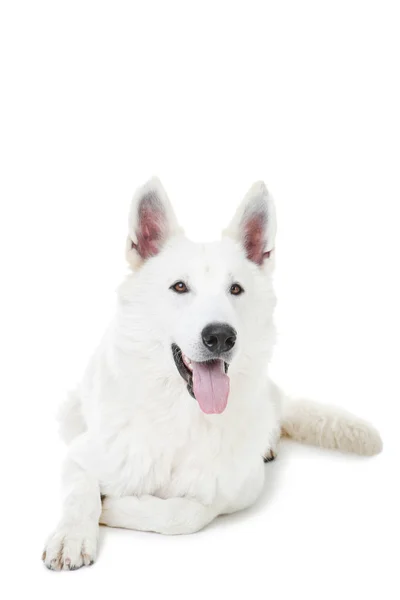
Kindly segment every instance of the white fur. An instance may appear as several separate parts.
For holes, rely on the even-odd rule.
[[[96,555],[98,524],[171,534],[191,533],[202,528],[218,515],[236,511],[251,505],[262,491],[266,470],[261,457],[272,455],[282,431],[296,440],[368,455],[381,450],[380,436],[369,426],[353,416],[310,403],[289,401],[269,379],[267,373],[275,337],[273,318],[275,298],[272,286],[274,252],[260,266],[247,259],[242,248],[244,219],[262,209],[268,217],[265,226],[265,251],[273,251],[276,226],[273,202],[263,183],[254,184],[219,243],[195,245],[184,237],[165,193],[158,180],[153,180],[135,194],[130,217],[127,256],[133,271],[119,288],[116,315],[91,361],[77,390],[72,393],[60,412],[60,433],[69,446],[63,478],[65,493],[62,517],[44,552],[45,565],[53,569],[73,569],[92,562]],[[172,358],[171,343],[175,341],[191,360],[204,360],[204,348],[199,341],[202,328],[212,321],[228,322],[237,330],[237,340],[229,370],[231,390],[226,410],[220,415],[205,415],[188,392]],[[138,203],[150,190],[163,203],[168,235],[160,254],[145,261],[135,255]],[[170,286],[179,280],[187,281],[192,292],[180,295],[171,291]],[[229,294],[229,285],[238,281],[246,292],[237,298]]]

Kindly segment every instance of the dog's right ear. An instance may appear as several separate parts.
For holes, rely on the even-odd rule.
[[[159,179],[154,177],[135,192],[132,202],[129,217],[129,233],[127,241],[126,256],[130,266],[134,269],[138,268],[145,260],[158,254],[171,236],[182,233],[171,204],[165,191]]]

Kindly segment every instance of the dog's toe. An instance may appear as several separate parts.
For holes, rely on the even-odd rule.
[[[71,571],[76,570],[84,566],[90,566],[94,561],[96,556],[97,538],[97,530],[93,527],[82,526],[84,527],[60,527],[50,536],[45,549],[42,555],[42,559],[46,567],[51,570],[57,571],[66,570]]]

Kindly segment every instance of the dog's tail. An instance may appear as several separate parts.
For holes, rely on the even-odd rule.
[[[307,400],[292,400],[285,398],[283,405],[282,424],[281,422],[282,435],[297,441],[330,449],[338,449],[345,452],[351,452],[361,455],[371,456],[379,453],[382,449],[382,440],[377,430],[368,423],[353,415],[337,408],[320,404]]]

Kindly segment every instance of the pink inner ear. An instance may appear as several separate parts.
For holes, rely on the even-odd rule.
[[[246,253],[248,259],[259,265],[262,265],[264,258],[269,258],[269,252],[264,252],[266,243],[265,236],[265,226],[266,216],[262,214],[258,214],[251,217],[245,221],[244,228],[244,245]]]
[[[136,233],[137,237],[137,244],[131,244],[135,247],[142,258],[146,259],[159,253],[166,238],[167,229],[165,212],[163,206],[155,196],[148,196],[142,200],[138,209],[138,225]]]

